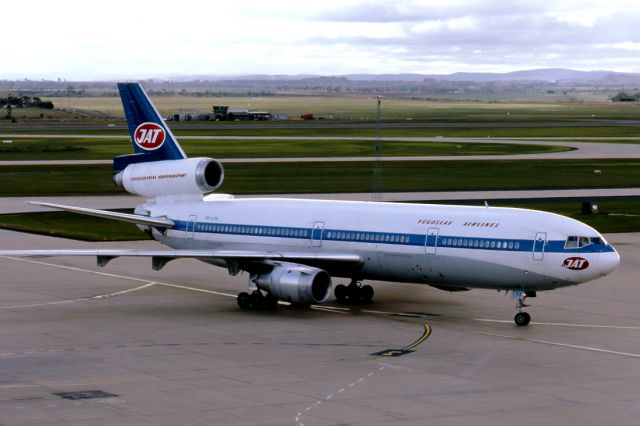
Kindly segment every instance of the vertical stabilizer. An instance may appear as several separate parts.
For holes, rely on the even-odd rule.
[[[139,83],[118,83],[118,87],[134,149],[135,154],[116,157],[113,161],[114,174],[121,171],[128,165],[135,163],[183,159],[187,158],[174,136]]]

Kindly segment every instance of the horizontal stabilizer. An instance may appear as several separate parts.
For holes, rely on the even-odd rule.
[[[144,225],[168,228],[172,228],[176,225],[172,220],[161,218],[151,218],[151,217],[134,214],[122,213],[103,210],[93,209],[55,204],[43,202],[29,202],[29,204],[52,208],[65,211],[86,215],[99,217],[107,219],[123,221],[137,224]]]

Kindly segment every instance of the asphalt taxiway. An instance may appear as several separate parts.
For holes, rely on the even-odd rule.
[[[0,259],[0,425],[378,425],[636,425],[640,410],[640,293],[636,280],[640,273],[640,234],[615,234],[606,236],[621,253],[622,263],[612,275],[590,283],[540,294],[528,309],[535,321],[528,328],[516,328],[512,321],[515,303],[503,294],[480,290],[450,294],[425,286],[374,282],[376,301],[367,306],[345,307],[332,303],[306,310],[283,306],[275,312],[241,311],[233,297],[246,286],[246,276],[230,277],[225,270],[191,260],[175,260],[158,273],[151,270],[149,261],[138,259],[116,259],[101,269],[89,258]],[[0,231],[2,249],[156,247],[156,242],[91,243]]]

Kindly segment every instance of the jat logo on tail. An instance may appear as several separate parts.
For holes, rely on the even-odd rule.
[[[153,122],[146,122],[139,125],[136,129],[134,135],[134,142],[140,147],[145,150],[155,150],[161,147],[164,143],[166,134],[163,127]]]
[[[589,267],[589,263],[588,260],[580,257],[571,257],[566,259],[565,259],[563,263],[563,267],[564,267],[571,270],[583,270]]]

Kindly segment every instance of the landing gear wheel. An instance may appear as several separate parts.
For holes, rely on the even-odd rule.
[[[519,312],[515,315],[514,319],[515,323],[518,327],[527,326],[530,322],[531,318],[529,314],[526,312]]]
[[[368,303],[372,300],[374,293],[373,288],[369,285],[360,286],[357,281],[353,280],[350,284],[346,286],[342,284],[337,285],[334,290],[334,294],[338,302],[341,303],[351,304]]]
[[[248,293],[244,292],[243,292],[239,294],[238,293],[237,300],[238,306],[242,309],[250,309],[251,307],[251,300],[250,302],[251,297]]]
[[[337,300],[337,301],[342,303],[346,301],[348,293],[346,285],[340,284],[335,287],[334,291],[334,295]]]
[[[273,310],[277,309],[278,303],[278,299],[268,293],[265,296],[260,290],[256,290],[250,294],[245,292],[240,293],[237,297],[237,302],[240,308],[244,309]]]
[[[374,295],[374,291],[371,285],[365,285],[360,288],[360,292],[361,300],[364,303],[370,303]]]

